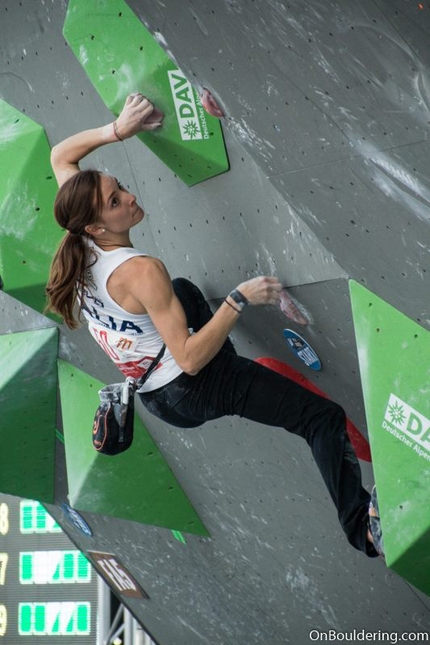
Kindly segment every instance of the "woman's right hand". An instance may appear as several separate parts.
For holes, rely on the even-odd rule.
[[[271,276],[260,276],[255,278],[254,278],[240,284],[237,288],[247,299],[251,305],[275,305],[279,303],[280,299],[280,295],[283,288],[277,277]]]
[[[145,97],[140,93],[135,93],[128,96],[124,106],[119,116],[116,121],[116,128],[121,139],[127,139],[140,132],[145,131],[152,131],[161,126],[164,116],[162,112],[157,108]]]

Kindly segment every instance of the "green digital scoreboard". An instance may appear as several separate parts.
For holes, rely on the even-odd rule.
[[[0,495],[0,645],[34,644],[47,645],[51,643],[90,645],[96,643],[97,615],[97,576],[85,556],[77,550],[60,527],[39,502],[4,495]]]

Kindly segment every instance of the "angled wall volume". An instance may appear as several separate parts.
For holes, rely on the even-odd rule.
[[[56,328],[39,330],[0,336],[0,399],[1,417],[0,434],[1,446],[0,491],[4,493],[33,499],[53,504],[54,488],[55,455],[56,400],[57,382],[56,362],[58,342],[58,332]]]
[[[351,281],[350,287],[362,382],[371,443],[375,479],[377,486],[387,565],[424,592],[430,594],[430,582],[428,574],[430,563],[430,515],[428,511],[428,494],[430,483],[430,410],[429,395],[430,369],[428,360],[430,353],[430,333],[421,327],[356,282]]]
[[[104,385],[61,359],[59,365],[59,378],[68,476],[70,504],[78,510],[88,511],[206,536],[208,533],[151,437],[136,414],[134,425],[134,442],[127,452],[111,457],[99,453],[92,447],[91,432],[94,416],[99,400],[97,392]]]
[[[129,93],[140,92],[146,94],[165,114],[164,126],[154,133],[144,133],[137,135],[159,158],[189,186],[226,171],[229,166],[219,121],[204,111],[198,94],[151,34],[123,0],[112,0],[108,3],[97,0],[70,0],[64,28],[64,35],[106,105],[118,116]]]
[[[45,295],[44,291],[52,258],[62,234],[52,215],[53,206],[57,185],[50,164],[50,148],[43,128],[8,104],[0,99],[0,173],[2,180],[0,187],[0,274],[4,290],[14,297],[40,312],[45,308]]]

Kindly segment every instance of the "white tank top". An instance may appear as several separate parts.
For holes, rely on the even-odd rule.
[[[98,343],[126,377],[141,378],[145,373],[163,345],[163,341],[148,314],[133,314],[126,311],[112,299],[107,290],[107,282],[113,271],[126,261],[133,257],[147,255],[133,248],[121,248],[110,251],[104,251],[90,240],[85,238],[90,250],[86,275],[86,286],[84,293],[82,313],[88,322],[89,331]],[[175,361],[167,346],[163,357],[139,392],[148,392],[163,386],[171,381],[183,371]],[[97,259],[91,267],[95,252]]]

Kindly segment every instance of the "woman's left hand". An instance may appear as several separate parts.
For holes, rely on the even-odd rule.
[[[151,131],[161,127],[164,116],[164,114],[157,108],[144,96],[140,93],[133,93],[127,97],[125,104],[116,122],[116,128],[121,139],[127,139],[140,132],[145,131]]]

